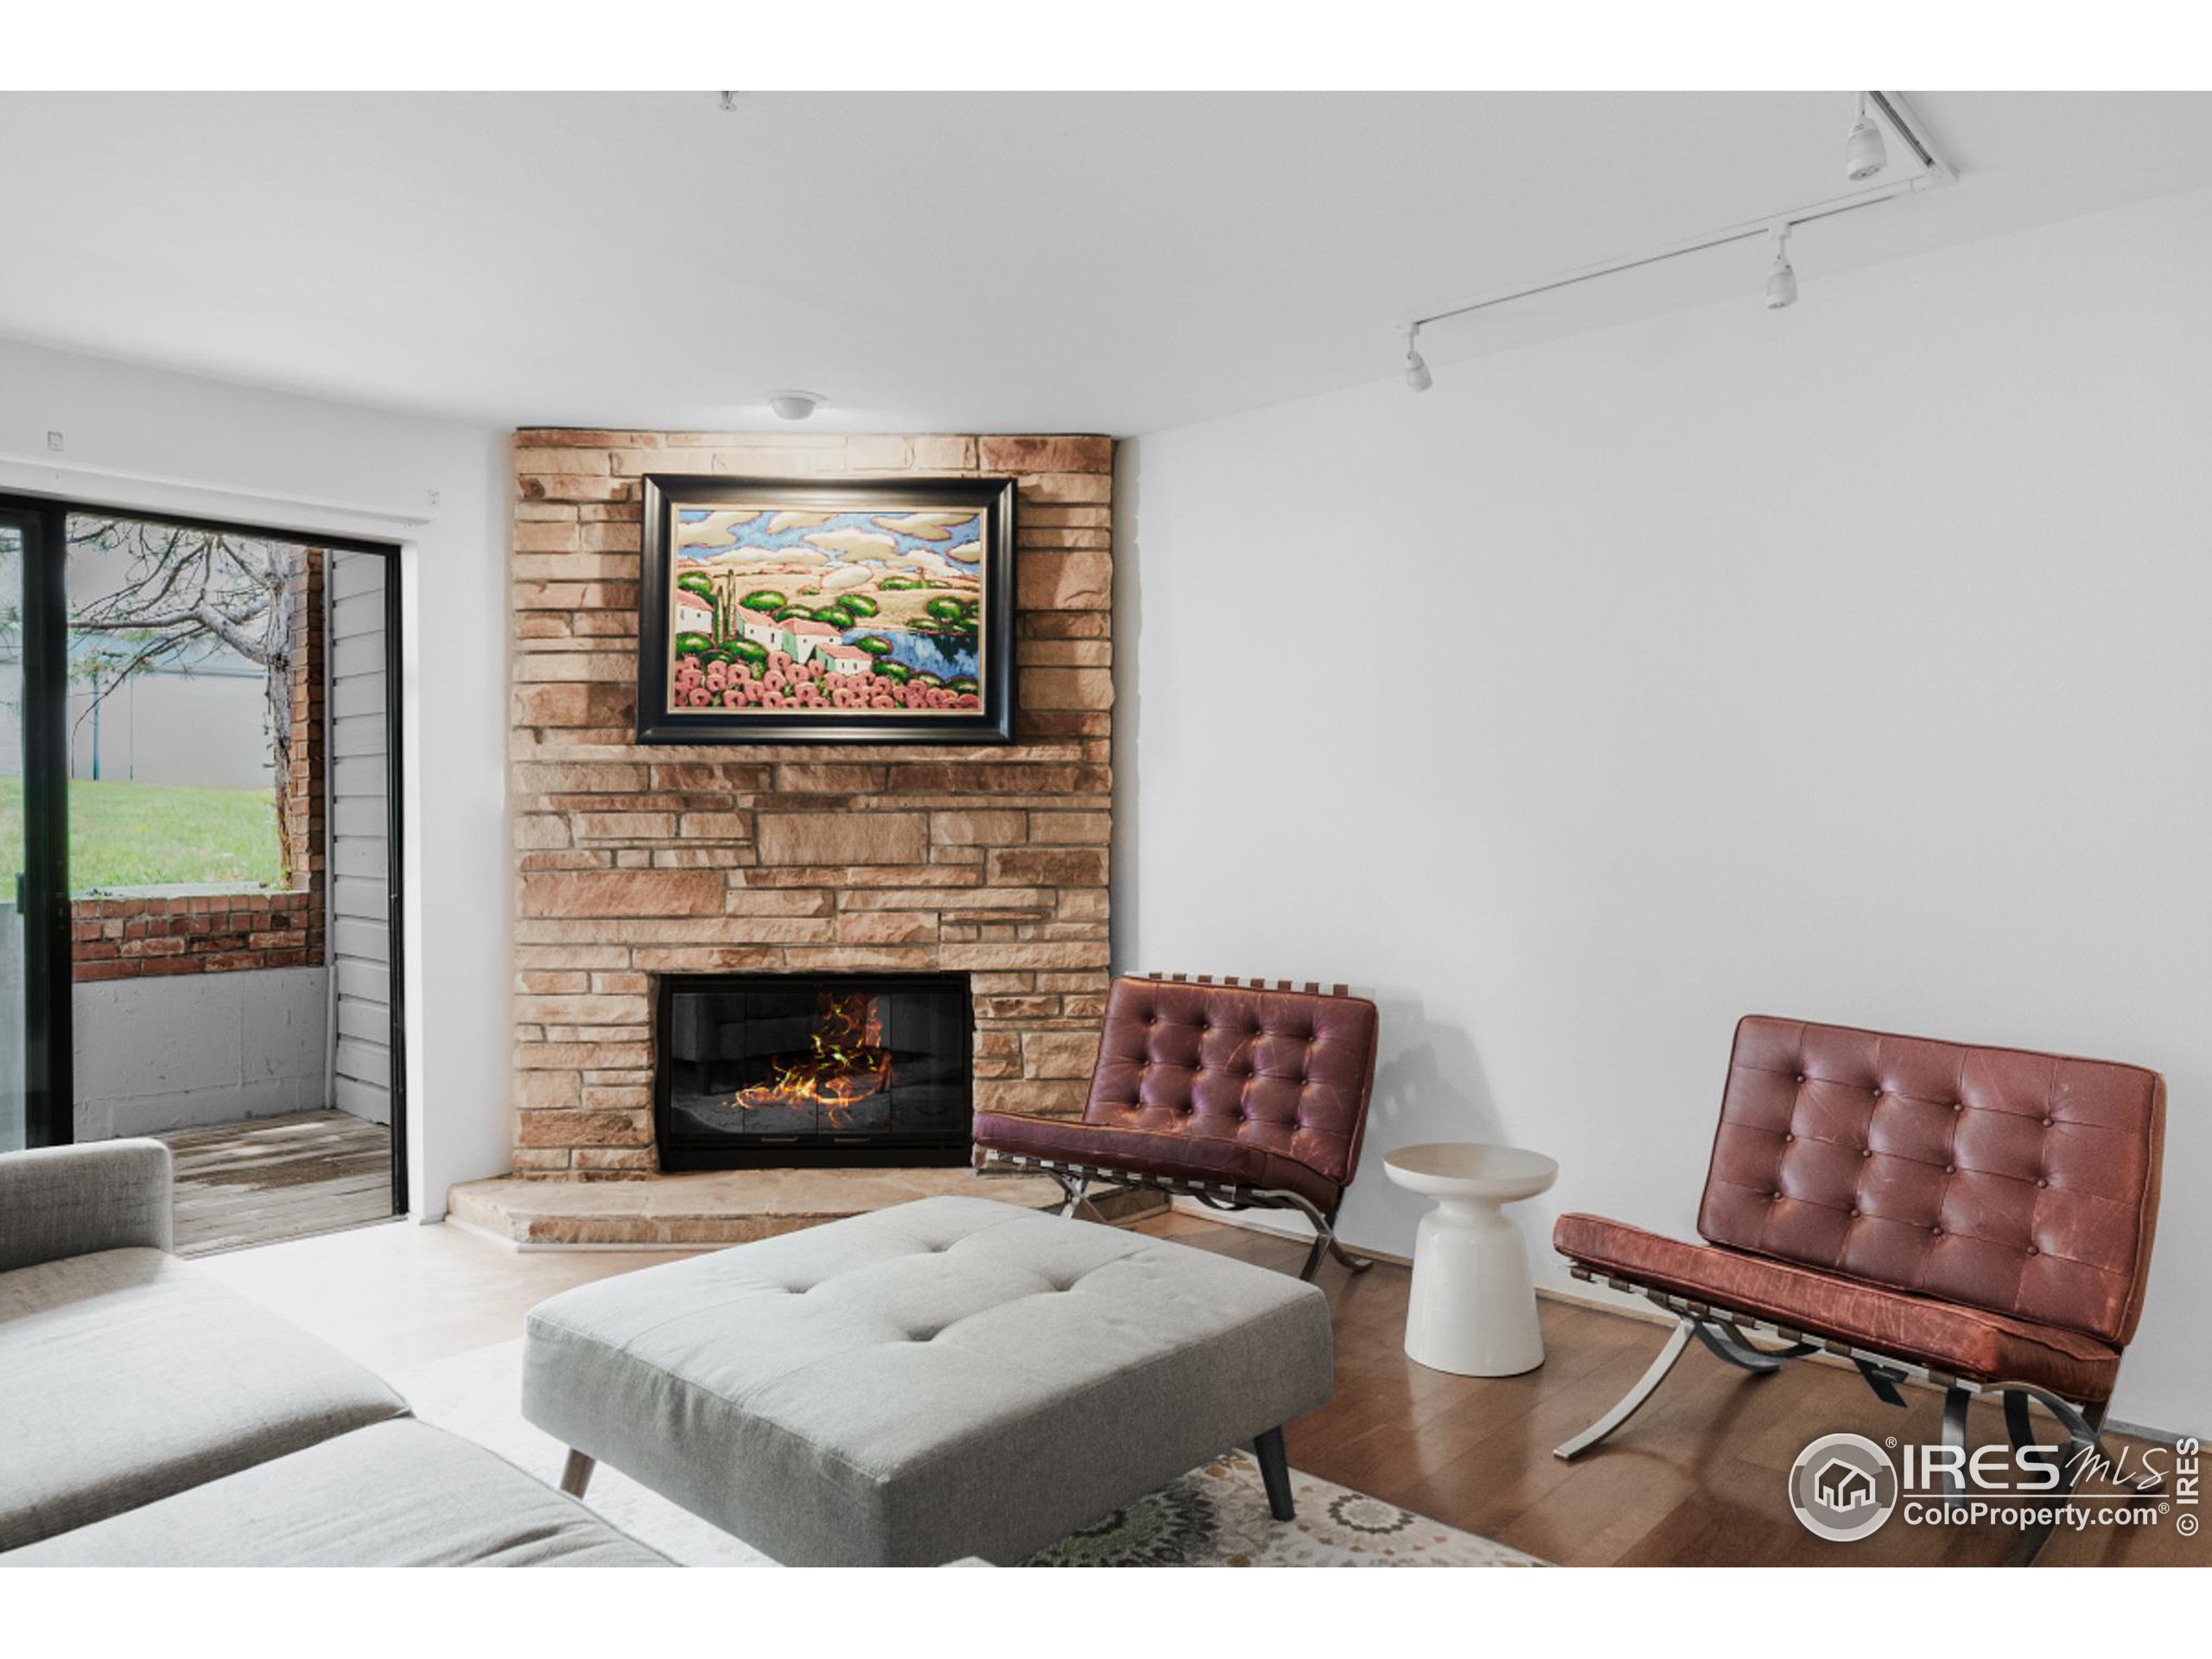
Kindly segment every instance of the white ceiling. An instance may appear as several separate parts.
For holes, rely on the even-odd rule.
[[[524,424],[772,427],[761,394],[787,385],[828,393],[822,423],[847,428],[1147,431],[1395,372],[1395,319],[1840,192],[1844,94],[746,94],[725,114],[711,92],[655,94],[0,96],[0,334],[350,401]],[[1928,92],[1907,97],[1962,183],[1802,232],[1792,250],[1809,305],[1823,274],[2212,182],[2212,96]],[[1434,364],[1692,304],[1758,301],[1767,251],[1754,242],[1438,327],[1423,343]]]

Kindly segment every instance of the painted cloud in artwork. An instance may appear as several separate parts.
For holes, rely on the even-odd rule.
[[[897,536],[849,527],[812,531],[805,538],[807,542],[847,558],[879,561],[896,556],[899,544]]]
[[[876,515],[874,524],[896,534],[931,541],[946,539],[954,526],[973,526],[976,516],[971,512],[918,512],[894,515]]]

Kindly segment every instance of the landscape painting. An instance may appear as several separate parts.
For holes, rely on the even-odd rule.
[[[992,741],[1011,735],[1007,641],[1013,488],[1007,480],[812,486],[709,478],[649,477],[640,635],[640,741]]]

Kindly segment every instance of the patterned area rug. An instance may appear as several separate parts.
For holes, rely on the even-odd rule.
[[[1035,1567],[1533,1567],[1542,1563],[1486,1538],[1455,1529],[1370,1496],[1294,1470],[1292,1478],[1298,1519],[1287,1527],[1272,1519],[1257,1467],[1249,1455],[1240,1452],[1193,1471],[1141,1501],[1046,1549],[1023,1565]]]
[[[1540,1563],[1500,1544],[1294,1470],[1298,1521],[1286,1527],[1273,1521],[1255,1464],[1241,1452],[1203,1467],[1037,1555],[1029,1566],[1533,1566]],[[519,1412],[522,1343],[517,1340],[403,1370],[391,1379],[423,1420],[477,1441],[548,1484],[557,1483],[566,1448],[523,1420]],[[594,1476],[585,1501],[607,1521],[685,1566],[770,1567],[773,1560],[613,1470],[602,1467]]]

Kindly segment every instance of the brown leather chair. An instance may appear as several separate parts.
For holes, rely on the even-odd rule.
[[[1770,1375],[1785,1360],[1821,1351],[1850,1358],[1884,1400],[1903,1406],[1897,1383],[1915,1376],[1945,1390],[1944,1441],[1965,1446],[1967,1405],[1975,1393],[1999,1394],[2014,1445],[2030,1444],[2029,1402],[2043,1404],[2067,1432],[2069,1486],[2079,1452],[2096,1446],[2121,1357],[2141,1314],[2158,1201],[2165,1087],[2160,1075],[2136,1066],[1754,1016],[1739,1022],[1698,1222],[1700,1246],[1586,1214],[1561,1216],[1554,1239],[1578,1277],[1640,1294],[1678,1319],[1668,1345],[1635,1389],[1556,1455],[1573,1459],[1619,1427],[1652,1393],[1693,1338],[1729,1363]],[[2031,1560],[2051,1528],[2049,1516],[2024,1532],[2014,1560]],[[1758,1348],[1746,1332],[1779,1338],[1782,1349]]]
[[[1068,1216],[1077,1213],[1093,1179],[1186,1194],[1215,1209],[1283,1208],[1304,1213],[1317,1232],[1300,1277],[1311,1279],[1327,1251],[1357,1272],[1372,1263],[1346,1254],[1334,1239],[1335,1215],[1357,1170],[1377,1055],[1377,1012],[1372,1001],[1350,995],[1344,988],[1176,976],[1122,977],[1112,982],[1086,1109],[1080,1121],[991,1112],[977,1113],[973,1129],[978,1166],[988,1172],[1042,1171],[1060,1182]]]

